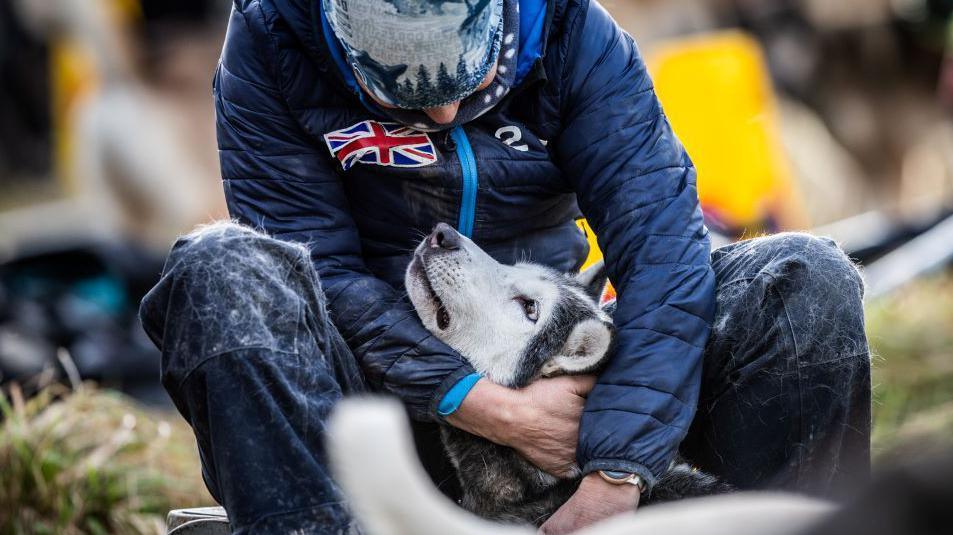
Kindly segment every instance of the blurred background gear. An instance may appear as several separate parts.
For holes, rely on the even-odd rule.
[[[86,244],[74,243],[54,250],[31,251],[0,266],[0,383],[15,381],[29,385],[32,379],[48,370],[65,381],[68,375],[58,357],[58,352],[64,348],[80,376],[126,392],[152,404],[168,405],[167,398],[158,383],[159,352],[144,333],[137,315],[139,301],[153,284],[163,259],[133,244],[114,243]]]

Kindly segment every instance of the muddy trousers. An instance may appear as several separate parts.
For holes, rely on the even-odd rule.
[[[198,443],[204,478],[211,493],[228,511],[233,531],[240,533],[300,532],[309,533],[345,533],[351,521],[340,490],[330,475],[323,440],[330,410],[340,398],[367,390],[358,363],[329,318],[318,277],[304,248],[233,225],[216,225],[182,238],[174,245],[159,283],[143,300],[140,312],[146,330],[162,351],[161,379],[177,408],[193,428]],[[743,489],[780,488],[829,497],[865,479],[869,471],[870,400],[870,363],[863,322],[862,285],[856,269],[832,242],[799,234],[785,234],[738,243],[715,251],[711,260],[717,277],[717,314],[704,359],[700,401],[695,419],[680,449],[684,457]],[[440,451],[434,424],[417,424],[418,445],[423,444],[422,458],[435,481],[449,494],[454,494],[454,479]]]

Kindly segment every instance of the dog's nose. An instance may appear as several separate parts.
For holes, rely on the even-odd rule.
[[[456,250],[460,248],[461,244],[461,237],[459,233],[449,225],[445,223],[438,223],[429,237],[429,246],[434,249]]]

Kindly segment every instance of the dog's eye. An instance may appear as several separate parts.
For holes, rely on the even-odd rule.
[[[534,323],[539,320],[539,307],[537,301],[523,297],[517,297],[516,299],[521,305],[527,318]]]

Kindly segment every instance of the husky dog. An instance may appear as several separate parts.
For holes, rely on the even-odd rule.
[[[520,388],[541,377],[595,372],[606,362],[614,333],[610,314],[597,303],[606,283],[605,267],[600,264],[576,275],[567,275],[537,264],[502,265],[443,222],[416,248],[404,280],[411,301],[426,328],[465,357],[480,375],[502,386]],[[482,517],[503,522],[541,524],[572,495],[579,483],[579,474],[561,480],[537,468],[513,450],[449,426],[442,427],[442,439],[464,490],[462,506]],[[645,503],[726,492],[731,487],[684,464],[675,464],[657,483],[650,496],[643,497]]]

